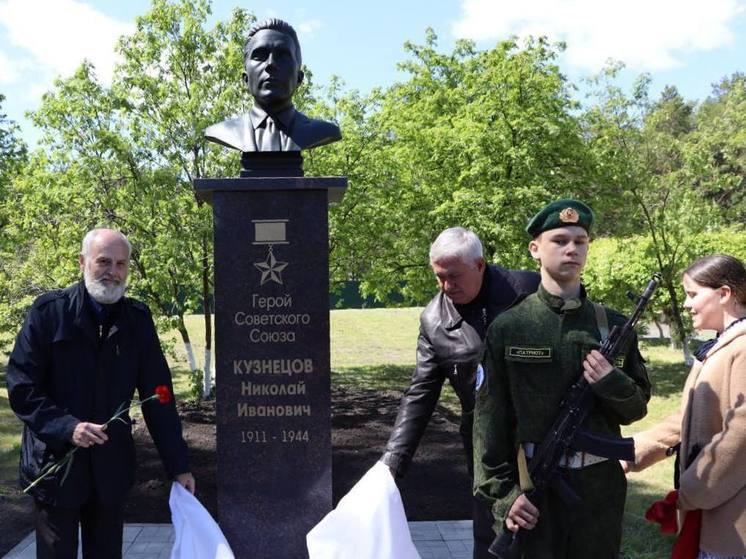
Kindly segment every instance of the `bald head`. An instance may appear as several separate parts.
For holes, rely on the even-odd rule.
[[[131,253],[131,244],[124,234],[116,230],[107,228],[97,228],[90,231],[84,236],[81,247],[81,255],[86,256],[90,254],[91,248],[94,242],[99,243],[103,242],[107,244],[121,242],[127,247],[127,256],[129,257]]]
[[[79,260],[80,267],[83,272],[86,289],[93,299],[102,304],[112,304],[118,301],[124,294],[128,274],[131,245],[125,236],[120,232],[112,229],[98,228],[87,233],[83,240]]]

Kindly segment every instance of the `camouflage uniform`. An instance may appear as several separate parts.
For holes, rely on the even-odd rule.
[[[498,317],[489,328],[483,361],[484,378],[477,390],[474,426],[475,495],[493,504],[493,512],[497,521],[496,530],[501,529],[505,515],[520,492],[516,459],[518,445],[526,442],[541,443],[557,414],[560,403],[569,387],[582,373],[582,363],[588,352],[599,347],[600,335],[594,308],[581,288],[580,298],[566,301],[549,293],[541,285],[538,292]],[[626,486],[625,477],[617,460],[609,460],[579,469],[563,469],[563,475],[583,501],[572,509],[550,490],[539,506],[540,516],[536,527],[526,533],[525,559],[609,559],[618,557]],[[643,360],[633,339],[611,373],[591,386],[596,399],[594,407],[584,423],[584,428],[595,434],[611,437],[620,437],[620,424],[627,424],[644,416],[650,395],[650,386]],[[610,328],[624,323],[624,317],[610,309],[605,309]]]

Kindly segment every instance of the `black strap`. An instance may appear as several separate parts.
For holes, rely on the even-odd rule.
[[[701,344],[700,345],[695,352],[695,357],[700,361],[704,361],[709,351],[717,342],[722,334],[735,325],[745,320],[746,320],[746,316],[739,318],[732,322],[720,333],[714,338],[706,341]]]

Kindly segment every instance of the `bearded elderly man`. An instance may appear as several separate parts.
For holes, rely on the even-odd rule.
[[[494,318],[537,289],[541,277],[535,272],[508,270],[496,265],[487,265],[484,259],[482,245],[476,234],[461,227],[453,227],[441,232],[430,248],[430,263],[441,291],[429,302],[420,317],[420,327],[417,345],[417,362],[411,384],[402,397],[397,417],[382,460],[398,478],[405,474],[436,405],[446,377],[459,397],[462,410],[460,432],[463,442],[469,474],[473,476],[472,425],[478,367],[483,349],[483,341],[488,327]],[[493,537],[492,528],[493,521],[489,507],[478,500],[473,500],[474,558],[489,557],[487,549]]]
[[[149,310],[143,303],[124,297],[131,247],[123,233],[109,229],[94,229],[84,237],[79,262],[84,280],[67,288],[42,295],[33,304],[18,335],[7,368],[8,395],[12,409],[24,423],[20,467],[21,487],[27,489],[46,467],[60,460],[72,448],[77,447],[69,470],[48,476],[29,490],[34,499],[37,558],[71,558],[77,556],[79,525],[82,536],[82,549],[84,558],[121,558],[122,549],[123,501],[134,479],[135,456],[129,416],[104,426],[123,403],[128,404],[137,388],[140,400],[153,395],[157,386],[172,388],[170,371],[164,358]],[[196,485],[187,465],[187,451],[173,400],[163,405],[151,400],[142,406],[143,415],[168,474],[193,493]]]

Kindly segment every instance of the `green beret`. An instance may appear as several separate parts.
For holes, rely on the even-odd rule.
[[[593,222],[594,216],[590,207],[580,201],[572,199],[561,199],[549,204],[542,209],[531,219],[526,227],[526,232],[533,238],[535,238],[545,231],[557,228],[569,226],[578,226],[584,228],[589,234]]]

